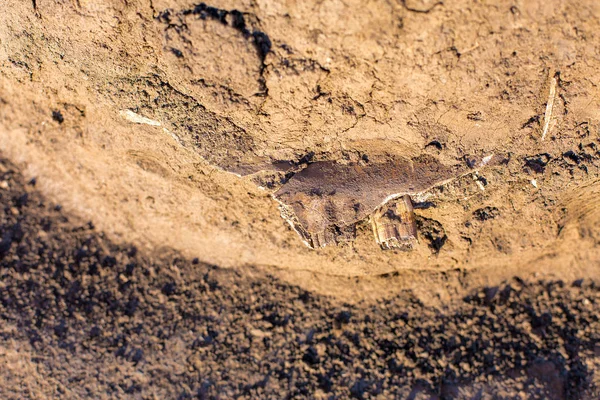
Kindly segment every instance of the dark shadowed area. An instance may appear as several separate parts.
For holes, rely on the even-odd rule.
[[[424,305],[408,293],[387,300],[350,305],[285,284],[271,276],[257,273],[245,275],[180,257],[166,248],[160,257],[150,257],[133,247],[113,244],[90,223],[81,223],[36,192],[36,181],[25,182],[17,167],[3,159],[0,163],[0,235],[0,319],[0,395],[4,398],[174,398],[179,399],[286,398],[535,399],[591,399],[599,397],[598,382],[600,323],[597,311],[600,288],[587,279],[573,282],[524,281],[516,278],[496,287],[486,287],[438,308]]]

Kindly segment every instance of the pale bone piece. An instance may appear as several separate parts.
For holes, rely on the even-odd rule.
[[[140,124],[144,124],[152,126],[161,126],[160,122],[151,119],[140,115],[130,110],[121,110],[119,113],[121,117],[122,117],[130,122]]]
[[[409,250],[413,249],[417,242],[417,226],[412,201],[409,195],[405,195],[396,201],[388,202],[373,212],[370,218],[376,242],[384,249],[392,249]]]

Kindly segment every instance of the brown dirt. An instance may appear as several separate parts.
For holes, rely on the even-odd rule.
[[[147,256],[133,246],[115,245],[92,225],[67,216],[59,206],[45,200],[35,188],[39,182],[26,183],[15,167],[3,159],[0,163],[0,203],[0,319],[0,396],[4,399],[43,398],[167,398],[180,399],[279,398],[542,399],[595,399],[600,395],[599,357],[600,320],[596,311],[600,296],[599,287],[587,278],[573,282],[513,279],[496,286],[471,291],[438,307],[427,306],[407,290],[385,300],[348,304],[292,286],[254,270],[239,272],[184,259],[172,251],[165,251],[161,257]]]
[[[600,6],[597,1],[521,0],[436,2],[428,0],[270,1],[223,0],[206,5],[184,0],[8,0],[0,21],[0,149],[8,188],[0,187],[4,207],[2,273],[3,356],[12,365],[2,377],[27,381],[28,396],[56,397],[73,386],[71,397],[114,395],[128,388],[125,377],[143,389],[130,396],[163,398],[207,390],[249,394],[248,383],[270,393],[316,390],[317,374],[330,375],[332,393],[345,398],[355,383],[373,395],[381,385],[400,394],[418,387],[441,396],[445,381],[474,396],[507,387],[509,397],[538,385],[564,396],[591,396],[598,325],[593,313],[600,260]],[[432,196],[415,205],[418,240],[411,251],[381,250],[360,204],[376,204],[387,192],[445,178],[414,173],[414,160],[431,160],[422,170],[461,171],[461,177],[427,192]],[[322,165],[331,166],[328,178],[311,182],[314,205],[305,221],[320,221],[342,239],[338,244],[310,250],[281,215],[274,193],[299,194],[297,180]],[[264,297],[264,308],[280,316],[296,315],[289,328],[271,323],[256,358],[231,337],[251,339],[250,330],[229,326],[218,307],[250,324],[240,313]],[[206,323],[222,324],[219,349],[201,350],[191,342],[210,336]],[[476,338],[492,342],[493,370],[489,370]],[[350,334],[333,317],[343,309],[352,310]],[[210,319],[196,318],[190,298],[212,309]],[[159,294],[169,278],[177,280],[177,300]],[[135,297],[144,311],[131,316],[119,308]],[[471,173],[470,168],[491,153],[501,160]],[[324,361],[316,367],[301,360],[309,347]],[[84,334],[93,324],[104,332],[94,341]],[[314,343],[305,337],[313,324],[322,335]],[[156,330],[163,323],[169,325],[169,345]],[[213,274],[223,281],[213,289],[203,277]],[[79,297],[92,286],[89,311]],[[477,321],[489,322],[491,331],[475,331]],[[144,266],[141,272],[124,273],[130,263]],[[16,204],[26,189],[35,201]],[[452,336],[467,341],[456,347],[446,345]],[[252,374],[231,371],[250,362]],[[267,311],[252,309],[258,320],[269,319]],[[353,333],[365,335],[352,350]],[[134,328],[147,319],[151,332]],[[336,173],[349,189],[339,192]],[[146,361],[130,362],[139,349]],[[342,368],[353,359],[369,364]],[[62,204],[61,212],[38,202]],[[304,200],[294,205],[301,220]],[[71,299],[68,293],[75,281],[80,285]],[[36,177],[35,189],[22,183]],[[434,350],[421,351],[420,339]],[[63,321],[68,333],[55,333]],[[584,278],[583,288],[569,283]],[[541,383],[544,374],[558,377]]]

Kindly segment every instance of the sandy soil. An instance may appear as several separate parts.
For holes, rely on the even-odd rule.
[[[27,380],[29,397],[86,396],[160,397],[210,396],[223,389],[223,396],[286,393],[291,397],[320,391],[340,397],[409,395],[411,390],[448,398],[478,398],[477,393],[548,393],[563,398],[593,398],[598,326],[593,310],[600,262],[600,4],[595,0],[519,0],[438,2],[434,0],[220,1],[208,4],[179,0],[7,0],[0,21],[0,193],[4,210],[0,241],[3,357],[11,367],[2,377]],[[383,197],[421,191],[413,200],[417,238],[411,251],[381,249],[371,228],[384,216],[371,212]],[[217,349],[207,323],[222,324]],[[235,365],[252,365],[252,373],[236,376]],[[265,345],[254,356],[248,341]],[[252,317],[271,325],[254,328]],[[127,273],[131,264],[145,267]],[[81,369],[80,379],[68,376]]]

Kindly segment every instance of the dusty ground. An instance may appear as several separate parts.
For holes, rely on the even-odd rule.
[[[424,0],[324,1],[218,1],[208,4],[174,0],[7,0],[0,21],[0,192],[4,210],[0,243],[3,356],[8,362],[2,379],[26,381],[30,397],[93,396],[177,397],[245,394],[249,397],[310,392],[341,397],[419,391],[448,398],[477,398],[479,392],[512,398],[520,391],[559,398],[596,398],[594,369],[599,329],[594,311],[600,259],[600,38],[600,5],[595,1],[434,1]],[[413,170],[418,160],[433,160],[428,171],[461,171],[461,177],[427,192],[432,196],[415,205],[418,243],[412,251],[384,250],[375,242],[368,218],[347,226],[335,226],[343,240],[319,249],[309,249],[282,216],[273,194],[292,192],[303,175],[321,165],[333,166],[326,185],[335,187],[335,173],[352,180],[352,192],[314,190],[308,212],[314,220],[338,221],[375,194],[384,195],[393,179],[409,188],[396,171]],[[498,161],[474,171],[476,161],[493,154]],[[333,208],[324,206],[335,196],[341,197]],[[14,385],[5,385],[17,399]]]

